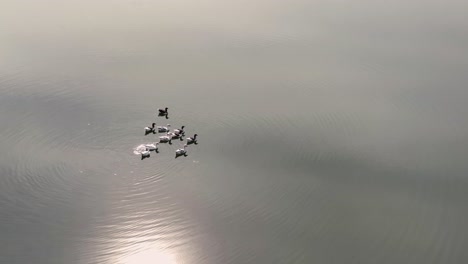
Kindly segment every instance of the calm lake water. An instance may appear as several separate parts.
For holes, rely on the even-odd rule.
[[[231,1],[199,0],[5,1],[0,2],[0,263],[11,264],[112,264],[322,263],[327,264],[468,263],[468,103],[468,29],[466,1],[370,1],[243,0]],[[174,150],[184,145],[182,141],[160,145],[160,153],[143,160],[133,154],[133,147],[155,141],[158,135],[144,135],[143,128],[151,124],[186,126],[187,135],[199,134],[199,144],[189,146],[187,157],[174,158]],[[170,107],[168,119],[154,115],[158,107]]]

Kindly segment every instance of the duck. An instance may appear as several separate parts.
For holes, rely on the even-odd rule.
[[[152,126],[151,127],[147,127],[143,128],[145,129],[145,133],[148,133],[155,132],[155,127],[156,123],[152,123]]]
[[[145,150],[141,152],[141,155],[142,159],[148,157],[150,157],[150,152],[147,147]]]
[[[167,143],[171,144],[172,137],[169,134],[169,133],[165,136],[161,136],[159,137],[160,141],[158,142],[163,143]]]
[[[183,134],[185,134],[184,127],[186,126],[183,126],[179,129],[174,129],[174,133],[177,134],[185,135]]]
[[[158,126],[157,128],[159,133],[160,132],[169,132],[170,128],[170,124],[166,124],[168,125],[166,127],[162,126]]]
[[[195,135],[192,137],[188,137],[187,140],[187,144],[191,144],[195,143],[195,144],[197,143],[197,139],[195,138],[197,138],[197,134],[193,134]]]
[[[182,136],[183,135],[179,134],[173,132],[169,132],[168,135],[169,137],[170,135],[171,139],[178,139],[182,140]]]
[[[184,156],[188,156],[187,155],[186,147],[189,145],[185,144],[184,147],[176,150],[176,157],[184,155]]]
[[[155,142],[151,144],[146,144],[145,146],[148,151],[156,151],[156,152],[158,151],[158,147],[159,143],[157,142]]]
[[[158,109],[159,115],[167,115],[168,113],[168,107],[164,108],[166,109]]]

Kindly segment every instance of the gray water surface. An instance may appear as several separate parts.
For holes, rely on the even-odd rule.
[[[467,263],[468,259],[468,191],[468,88],[468,32],[467,1],[367,1],[244,0],[236,1],[199,0],[5,1],[0,0],[0,225],[0,264],[84,264],[277,263],[371,264],[378,263]],[[160,144],[160,153],[143,160],[132,151],[138,145],[155,141],[157,135],[144,135],[143,128],[155,121],[159,125],[186,126],[187,135],[199,134],[199,144],[188,147],[188,156],[174,159],[174,151],[184,143]],[[154,115],[159,107],[170,107],[168,119]]]

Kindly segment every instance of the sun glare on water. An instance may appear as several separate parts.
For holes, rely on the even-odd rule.
[[[119,261],[119,264],[176,264],[174,258],[170,255],[166,253],[161,250],[155,249],[150,249],[148,250],[142,251],[135,253],[136,254],[126,256]]]

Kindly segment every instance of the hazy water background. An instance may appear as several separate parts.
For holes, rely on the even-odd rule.
[[[14,1],[0,0],[0,241],[0,263],[116,263],[120,264],[171,263],[464,263],[468,262],[467,202],[468,198],[468,122],[467,115],[468,23],[466,19],[467,1],[345,1],[263,0],[243,1],[186,0]],[[189,157],[174,159],[173,152],[181,143],[160,146],[161,153],[143,161],[131,153],[134,146],[152,141],[153,135],[144,137],[142,128],[155,120],[160,124],[185,125],[188,134],[198,133],[200,144],[189,148]],[[169,120],[154,117],[156,107],[170,107]]]

